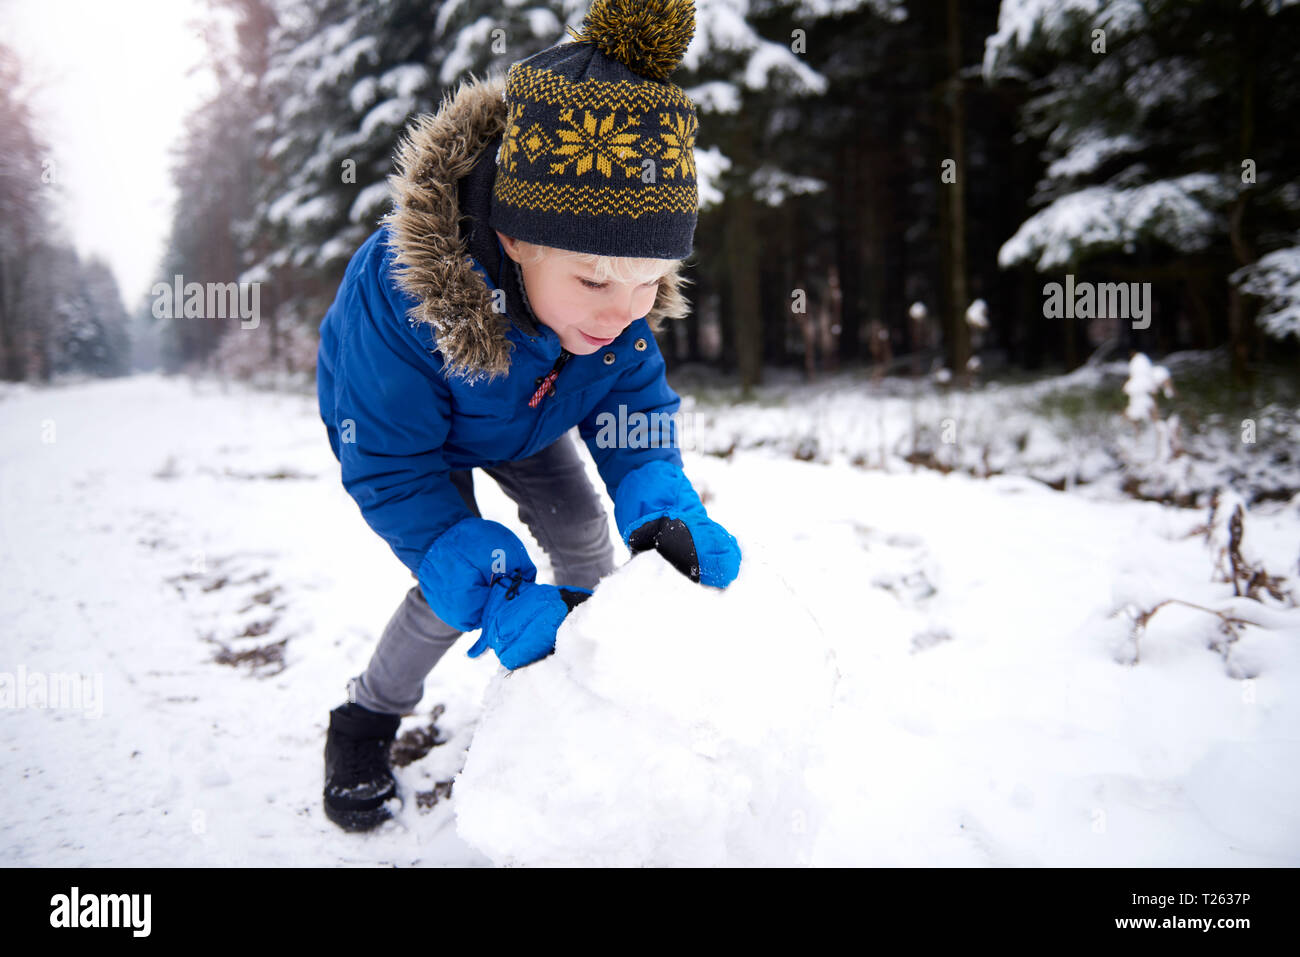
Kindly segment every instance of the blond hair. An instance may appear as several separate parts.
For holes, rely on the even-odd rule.
[[[539,245],[523,240],[517,240],[524,254],[524,262],[534,264],[548,258],[569,259],[580,263],[589,269],[594,280],[598,282],[612,281],[616,283],[641,284],[664,279],[680,261],[671,259],[614,257],[605,255],[598,255]]]
[[[657,333],[661,331],[664,319],[684,319],[690,315],[690,304],[684,293],[684,287],[694,282],[683,274],[684,260],[618,257],[590,254],[536,244],[517,238],[523,262],[532,265],[548,257],[573,260],[587,267],[595,282],[644,283],[659,281],[654,310],[646,317],[651,330]]]

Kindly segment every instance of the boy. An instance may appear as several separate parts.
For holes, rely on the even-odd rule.
[[[420,700],[425,676],[462,632],[482,628],[471,657],[491,647],[506,668],[518,668],[551,653],[560,622],[614,566],[607,520],[568,433],[576,425],[614,502],[619,532],[632,553],[654,548],[694,582],[724,588],[739,572],[737,540],[709,518],[686,477],[669,419],[681,400],[668,386],[653,333],[663,318],[686,315],[679,261],[691,254],[698,205],[693,151],[697,120],[690,98],[667,80],[695,30],[690,0],[650,0],[635,6],[596,0],[575,37],[512,66],[505,80],[469,81],[434,114],[417,117],[399,146],[393,210],[351,260],[335,301],[322,323],[318,365],[319,408],[347,491],[417,580],[390,621],[364,674],[349,681],[349,702],[332,711],[325,751],[327,817],[349,831],[370,829],[391,816],[385,802],[397,795],[387,753],[400,721]],[[485,470],[519,506],[519,516],[551,558],[559,586],[539,584],[526,547],[506,526],[481,518],[472,493],[472,468]],[[609,424],[645,420],[651,427],[612,438]]]

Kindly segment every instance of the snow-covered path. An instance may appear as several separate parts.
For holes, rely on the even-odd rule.
[[[73,709],[10,705],[0,711],[0,863],[12,865],[180,865],[485,864],[489,859],[457,836],[453,797],[435,786],[460,770],[496,661],[463,655],[476,636],[467,634],[427,680],[425,701],[403,730],[427,727],[433,707],[445,742],[397,771],[408,802],[397,822],[363,837],[339,832],[320,812],[324,727],[412,580],[343,490],[312,398],[141,376],[45,390],[11,390],[0,397],[0,672],[35,688],[51,674],[101,675],[102,696]],[[1227,659],[1209,648],[1214,618],[1172,605],[1151,620],[1137,665],[1121,664],[1124,632],[1104,616],[1120,599],[1221,601],[1231,586],[1209,582],[1213,558],[1198,537],[1185,537],[1205,514],[1055,492],[1029,480],[870,472],[738,452],[728,459],[688,454],[687,469],[717,519],[776,571],[818,620],[841,670],[838,697],[810,783],[822,806],[814,863],[873,865],[1296,865],[1300,859],[1300,612],[1280,612],[1283,628],[1249,628]],[[1251,513],[1251,539],[1271,571],[1293,577],[1300,513],[1295,502]],[[544,581],[550,572],[507,498],[484,476],[475,487],[484,516],[506,523],[529,542]]]

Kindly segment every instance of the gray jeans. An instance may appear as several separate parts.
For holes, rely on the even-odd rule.
[[[593,589],[599,580],[614,569],[614,552],[606,512],[587,475],[571,432],[531,457],[484,470],[518,506],[518,516],[551,559],[556,585]],[[373,711],[403,715],[412,711],[422,698],[424,679],[450,646],[463,634],[433,613],[418,583],[410,589],[391,618],[363,675],[348,680],[348,698]],[[473,493],[473,470],[451,472],[449,477],[474,515],[481,517]]]

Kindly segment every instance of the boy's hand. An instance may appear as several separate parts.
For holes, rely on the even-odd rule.
[[[619,484],[614,494],[616,521],[623,539],[633,554],[653,548],[692,581],[723,589],[737,577],[742,556],[738,542],[727,530],[709,517],[700,498],[680,468],[673,462],[655,460],[628,473]]]
[[[544,658],[554,651],[557,630],[569,612],[593,593],[589,590],[573,587],[560,588],[524,580],[518,572],[511,576],[497,576],[483,614],[482,635],[468,653],[470,657],[477,657],[489,648],[493,649],[502,665],[512,670]]]
[[[741,553],[736,539],[720,525],[703,515],[688,515],[683,518],[659,517],[641,526],[629,534],[628,545],[633,555],[654,548],[675,567],[694,582],[723,588],[736,578],[739,570]]]

